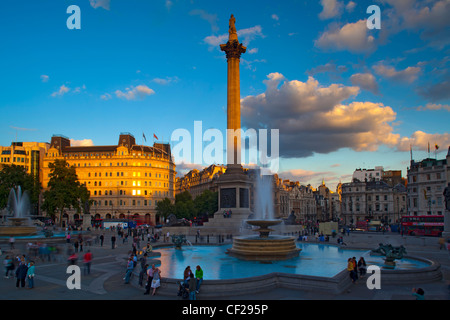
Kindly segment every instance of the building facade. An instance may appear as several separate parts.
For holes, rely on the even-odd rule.
[[[373,181],[363,182],[355,180],[350,183],[344,183],[341,187],[342,191],[341,196],[342,206],[341,218],[345,225],[357,226],[361,221],[379,221],[380,223],[387,224],[397,223],[404,211],[406,213],[406,200],[407,192],[406,187],[401,184],[392,187],[383,181]]]
[[[408,187],[408,215],[443,215],[445,211],[445,200],[443,193],[448,183],[449,176],[448,167],[448,163],[450,160],[450,148],[446,158],[438,160],[436,159],[428,158],[418,162],[411,160],[410,166],[407,171]]]
[[[42,184],[43,180],[43,173],[41,169],[42,167],[44,158],[50,145],[49,143],[35,142],[13,142],[11,145],[6,147],[0,146],[0,170],[6,165],[15,165],[24,167],[27,173],[38,179]]]
[[[156,205],[158,201],[168,198],[173,201],[175,196],[175,183],[176,167],[172,158],[170,144],[154,143],[153,147],[137,145],[134,136],[129,133],[120,133],[118,145],[102,146],[71,146],[68,138],[61,136],[53,136],[48,150],[43,162],[43,189],[47,188],[50,174],[49,164],[58,159],[66,160],[70,165],[75,167],[79,181],[87,187],[93,204],[90,208],[90,214],[92,219],[132,219],[141,223],[154,225],[160,223],[159,218],[156,214]],[[68,210],[64,216],[67,223],[72,223],[81,217],[75,212]]]

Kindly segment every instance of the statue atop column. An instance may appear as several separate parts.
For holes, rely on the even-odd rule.
[[[237,31],[235,25],[236,20],[233,14],[232,14],[230,19],[229,22],[229,32],[230,36],[232,34],[237,34]]]

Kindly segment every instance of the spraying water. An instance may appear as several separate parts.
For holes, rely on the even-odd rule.
[[[22,219],[29,218],[30,212],[30,207],[31,209],[29,197],[27,191],[22,192],[20,185],[17,189],[17,192],[13,187],[10,191],[8,201],[8,208],[10,213],[12,213],[13,218],[18,218]]]
[[[272,189],[273,187],[273,180],[272,176],[268,175],[261,175],[259,172],[256,176],[255,201],[255,214],[254,212],[255,219],[259,219],[270,220],[274,219],[274,205]]]

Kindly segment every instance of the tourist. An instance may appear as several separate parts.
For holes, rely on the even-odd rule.
[[[160,275],[161,271],[157,268],[156,267],[153,271],[153,278],[151,284],[151,288],[153,288],[152,296],[153,295],[155,295],[156,291],[156,289],[160,287]]]
[[[21,262],[16,270],[16,279],[17,277],[16,284],[16,288],[19,288],[19,282],[21,286],[21,287],[25,287],[25,281],[27,274],[28,268],[25,262]]]
[[[71,265],[76,265],[77,263],[78,256],[77,256],[75,252],[74,252],[69,256],[68,260],[68,264]]]
[[[359,260],[357,266],[360,272],[360,276],[362,277],[365,276],[366,272],[367,272],[367,268],[365,260],[362,256]]]
[[[445,238],[441,236],[439,239],[439,250],[442,250],[444,248],[445,250]]]
[[[187,266],[185,270],[184,271],[183,280],[185,285],[188,285],[188,282],[190,277],[191,271],[190,266]]]
[[[10,278],[9,274],[13,275],[13,271],[15,266],[14,265],[13,259],[8,255],[7,255],[4,260],[3,262],[5,269],[5,278],[8,279]]]
[[[114,234],[113,234],[111,238],[112,248],[113,250],[115,247],[116,238]]]
[[[104,234],[101,234],[100,237],[100,244],[102,248],[103,246],[104,238]]]
[[[153,278],[154,271],[156,270],[155,266],[156,265],[152,264],[152,267],[147,269],[147,277],[146,290],[144,294],[144,295],[148,295],[150,290]]]
[[[412,295],[416,297],[416,300],[425,300],[425,295],[424,297],[425,293],[424,290],[421,288],[413,288],[412,291]]]
[[[28,285],[29,289],[33,289],[34,287],[34,286],[35,268],[34,263],[35,262],[31,261],[28,268],[26,278],[27,276],[28,281]]]
[[[348,261],[347,269],[349,273],[350,278],[351,278],[353,283],[355,284],[356,282],[356,280],[354,266],[352,258],[349,258]]]
[[[84,267],[84,272],[85,276],[87,273],[88,275],[90,274],[90,270],[92,259],[92,254],[89,249],[84,255],[83,257]]]
[[[193,273],[191,272],[190,272],[188,284],[188,289],[187,289],[189,292],[189,300],[196,300],[196,279]]]
[[[358,277],[358,268],[357,264],[356,257],[353,257],[352,260],[354,267],[354,275],[357,281]]]
[[[128,284],[130,280],[134,267],[134,265],[132,257],[129,257],[127,265],[126,274],[124,278],[125,282],[125,284]]]
[[[199,265],[197,265],[195,273],[195,277],[197,281],[196,288],[196,292],[198,295],[200,288],[200,287],[203,281],[203,271]]]
[[[15,249],[14,242],[15,244],[15,239],[12,235],[9,240],[10,245],[10,249],[12,250]]]

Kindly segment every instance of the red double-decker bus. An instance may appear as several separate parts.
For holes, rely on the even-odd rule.
[[[402,234],[421,236],[441,236],[444,229],[444,215],[426,215],[424,216],[403,216],[401,219],[401,228]]]

